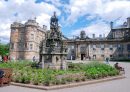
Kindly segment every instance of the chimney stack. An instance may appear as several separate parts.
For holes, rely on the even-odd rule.
[[[95,38],[95,34],[91,34],[93,35],[93,38]]]
[[[130,17],[128,17],[127,20],[127,26],[129,29],[130,25]]]
[[[113,29],[113,22],[111,22],[110,25],[111,25],[111,29]]]

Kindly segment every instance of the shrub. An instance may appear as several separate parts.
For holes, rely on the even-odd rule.
[[[38,77],[36,76],[34,76],[33,79],[35,85],[38,85],[39,81]]]
[[[61,79],[61,82],[62,84],[66,84],[66,80],[63,76]]]
[[[86,81],[86,77],[84,75],[81,80],[84,81]]]
[[[80,81],[80,77],[78,76],[77,75],[76,82],[79,82]]]
[[[72,82],[73,80],[73,79],[70,75],[68,78],[67,76],[67,80],[68,82]]]
[[[48,86],[49,86],[50,82],[50,80],[48,79],[45,80],[45,85]]]

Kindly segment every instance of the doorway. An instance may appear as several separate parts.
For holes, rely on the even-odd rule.
[[[81,60],[84,60],[85,58],[85,54],[81,54]]]
[[[96,60],[96,55],[93,55],[93,60]]]

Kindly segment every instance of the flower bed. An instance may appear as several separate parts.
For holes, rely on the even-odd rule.
[[[33,68],[30,66],[34,65],[34,63],[27,61],[20,61],[16,62],[10,61],[12,62],[4,63],[0,63],[0,67],[7,68],[14,68],[14,72],[12,76],[12,81],[14,82],[30,84],[38,85],[42,85],[49,86],[69,83],[74,82],[86,81],[92,79],[97,79],[106,77],[111,76],[119,75],[119,71],[117,70],[113,67],[109,65],[103,64],[104,63],[93,62],[86,64],[78,63],[80,64],[73,64],[73,63],[70,65],[74,67],[72,67],[67,69],[66,71],[61,69],[60,70],[52,69],[37,69],[33,67]],[[35,64],[36,65],[36,62]]]

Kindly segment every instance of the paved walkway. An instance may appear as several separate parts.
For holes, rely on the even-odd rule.
[[[119,62],[119,65],[125,68],[126,75],[125,73],[126,78],[122,79],[116,80],[105,82],[99,83],[88,85],[76,87],[70,88],[61,89],[57,90],[51,90],[48,92],[130,92],[130,63],[125,63]],[[42,90],[29,88],[14,86],[10,85],[12,86],[5,86],[7,87],[0,88],[0,92],[47,92],[46,90]],[[110,66],[111,64],[112,66],[116,63],[114,62],[110,62]]]

